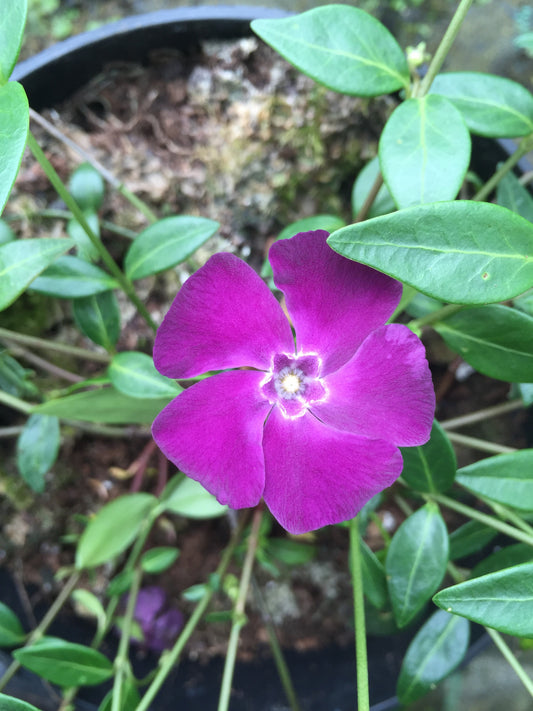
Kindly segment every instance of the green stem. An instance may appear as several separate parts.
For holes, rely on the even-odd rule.
[[[71,195],[33,136],[30,131],[28,138],[28,145],[36,159],[43,169],[54,188],[85,232],[93,245],[97,250],[103,262],[108,270],[120,285],[124,292],[150,327],[155,331],[157,328],[145,306],[137,295],[132,283],[117,265],[110,254],[101,241],[91,228],[83,212]]]
[[[481,500],[495,512],[500,518],[505,519],[515,526],[533,537],[533,527],[531,526],[512,510],[505,506],[496,502],[493,502],[486,498],[478,495]]]
[[[19,398],[10,394],[0,390],[0,403],[25,414],[30,414],[36,405],[34,404],[25,402]]]
[[[533,681],[529,678],[524,669],[517,659],[500,634],[495,630],[489,627],[485,627],[486,630],[491,637],[493,641],[508,663],[515,672],[522,683],[532,698],[533,696]]]
[[[474,196],[471,200],[478,201],[484,201],[496,187],[502,178],[509,172],[510,172],[523,156],[531,150],[532,135],[523,138],[516,150],[500,167],[484,185]]]
[[[219,699],[218,711],[228,711],[233,676],[235,665],[240,632],[246,623],[245,610],[246,602],[258,541],[263,511],[261,505],[255,509],[244,562],[239,587],[232,618],[232,625],[229,638]]]
[[[494,454],[512,453],[518,451],[514,448],[510,447],[474,437],[464,435],[454,432],[448,432],[447,435],[450,440],[455,443],[482,451]]]
[[[461,416],[440,422],[441,427],[446,430],[453,429],[482,421],[523,408],[524,404],[522,400],[517,400],[509,401],[498,405],[489,407]]]
[[[354,607],[355,638],[357,679],[357,711],[369,711],[370,707],[369,695],[368,664],[364,602],[360,537],[357,517],[350,521],[350,564],[352,580]]]
[[[365,220],[373,204],[384,181],[381,170],[376,177],[372,186],[364,202],[356,216],[353,222],[357,223]]]
[[[421,82],[416,93],[416,98],[421,98],[427,94],[436,76],[440,70],[447,56],[470,7],[474,0],[461,0],[439,45],[428,68],[427,72]]]
[[[123,682],[130,672],[130,667],[128,654],[134,613],[142,577],[142,571],[139,567],[135,572],[131,588],[129,592],[126,610],[121,629],[121,635],[118,652],[115,661],[115,675],[114,679],[111,711],[121,711],[122,707],[122,690]]]
[[[424,326],[428,326],[441,321],[453,315],[465,307],[464,305],[458,304],[448,304],[422,317],[413,320],[406,325],[414,331],[420,330]]]
[[[45,218],[54,219],[69,220],[73,218],[72,213],[67,210],[51,209],[43,209],[21,215],[4,215],[3,219],[10,223],[25,219]],[[105,220],[101,220],[100,223],[103,228],[110,232],[114,233],[132,240],[137,237],[137,232]]]
[[[24,430],[24,426],[14,426],[12,427],[8,427],[0,428],[0,439],[15,437],[19,436],[22,432]]]
[[[74,589],[80,577],[80,572],[76,571],[71,576],[41,621],[28,638],[25,647],[30,646],[42,638],[51,624]],[[6,686],[22,665],[15,659],[8,668],[0,680],[0,692]]]
[[[0,328],[0,339],[28,345],[37,348],[45,349],[54,351],[77,357],[104,363],[109,363],[111,359],[108,354],[104,354],[73,346],[67,345],[44,339],[15,332],[4,328]]]
[[[172,649],[161,658],[159,670],[135,711],[148,711],[150,705],[170,672],[177,662],[182,651],[203,615],[215,590],[209,587],[201,599]],[[239,541],[247,518],[243,516],[238,526],[235,530],[229,543],[225,550],[215,574],[219,578],[223,577],[233,555],[235,548]]]

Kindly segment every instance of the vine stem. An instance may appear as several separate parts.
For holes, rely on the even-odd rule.
[[[422,317],[413,320],[407,324],[409,328],[415,331],[420,329],[424,326],[428,326],[443,320],[448,317],[453,315],[465,307],[464,305],[458,304],[448,304]]]
[[[517,451],[517,449],[478,438],[460,434],[455,432],[448,432],[447,435],[450,440],[455,443],[489,453],[496,454],[512,453]]]
[[[31,346],[37,348],[46,349],[73,356],[107,364],[111,359],[109,355],[100,353],[77,347],[55,342],[37,337],[19,333],[0,327],[0,339]]]
[[[499,632],[489,627],[484,627],[501,653],[518,677],[528,692],[533,698],[533,681],[529,678],[524,669],[502,637]]]
[[[523,408],[524,404],[522,400],[517,399],[486,408],[464,415],[439,422],[440,426],[446,430],[453,429],[471,424],[504,414]]]
[[[361,547],[360,536],[358,524],[358,516],[350,521],[350,564],[352,579],[354,607],[355,642],[357,681],[357,711],[369,711],[370,707],[369,695],[368,662],[364,605],[364,592],[362,574]]]
[[[74,589],[79,579],[81,572],[75,571],[71,576],[39,624],[29,636],[24,647],[30,646],[42,638],[51,624]],[[4,689],[11,679],[19,669],[21,665],[18,660],[14,660],[8,668],[0,680],[0,691]]]
[[[232,624],[225,661],[224,669],[219,699],[218,711],[228,711],[231,692],[231,688],[235,665],[240,632],[246,623],[245,609],[247,596],[258,543],[261,522],[263,513],[262,507],[260,504],[254,511],[251,530],[248,540],[248,544],[239,586],[238,593],[234,608]]]
[[[146,308],[136,293],[132,283],[117,265],[110,254],[101,241],[91,228],[83,212],[71,195],[33,136],[30,131],[28,138],[28,145],[34,156],[43,169],[47,177],[60,197],[74,216],[98,252],[104,264],[149,326],[155,331],[157,327]]]
[[[516,150],[500,167],[475,195],[472,199],[474,201],[484,201],[496,187],[500,181],[506,174],[510,172],[523,156],[531,150],[533,138],[533,135],[529,135],[522,140]]]
[[[111,711],[120,711],[122,708],[122,687],[129,668],[129,659],[128,657],[133,618],[142,577],[142,570],[138,567],[135,572],[130,590],[128,596],[128,600],[121,630],[121,636],[117,656],[115,659],[115,673],[113,685],[113,689]]]
[[[25,402],[19,398],[8,393],[0,390],[0,403],[5,405],[25,414],[30,414],[35,406],[35,404]]]
[[[158,672],[140,702],[135,711],[147,711],[166,678],[179,659],[180,655],[203,615],[209,603],[214,592],[214,587],[208,587],[172,649],[161,658]],[[220,578],[224,575],[233,555],[235,548],[239,541],[248,517],[243,516],[234,532],[230,541],[224,552],[220,563],[215,572],[215,577]]]

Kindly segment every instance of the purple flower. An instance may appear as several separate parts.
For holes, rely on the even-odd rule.
[[[161,652],[166,649],[172,647],[183,625],[183,615],[178,609],[169,607],[166,594],[163,589],[157,586],[150,586],[139,590],[134,612],[134,619],[139,625],[143,634],[142,646],[157,652]]]
[[[400,301],[402,286],[397,280],[336,254],[326,243],[328,233],[319,229],[276,242],[269,251],[276,286],[283,292],[297,340],[279,303],[259,276],[234,254],[218,253],[188,279],[176,297],[157,334],[153,357],[158,371],[172,378],[185,379],[213,370],[224,370],[187,388],[160,413],[153,424],[153,436],[162,451],[175,465],[232,508],[253,507],[263,498],[275,518],[291,533],[300,533],[352,518],[371,497],[393,483],[401,473],[403,462],[397,446],[419,446],[428,440],[436,401],[423,345],[405,325],[384,325]]]

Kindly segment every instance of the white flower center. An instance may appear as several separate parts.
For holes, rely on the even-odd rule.
[[[290,373],[284,377],[281,382],[281,387],[289,393],[295,393],[299,390],[300,386],[300,378],[294,373]]]

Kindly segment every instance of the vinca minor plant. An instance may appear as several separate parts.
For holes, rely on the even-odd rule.
[[[178,266],[218,230],[215,221],[185,215],[158,217],[94,160],[80,165],[65,186],[29,130],[30,112],[23,87],[10,79],[22,41],[27,1],[13,0],[0,18],[0,204],[4,208],[26,147],[33,153],[68,210],[67,237],[17,239],[5,222],[0,233],[0,307],[5,310],[27,290],[71,301],[76,327],[101,350],[80,349],[1,328],[0,402],[28,417],[24,426],[10,429],[16,437],[19,474],[39,493],[58,453],[62,424],[116,437],[117,425],[152,426],[152,436],[133,468],[142,474],[157,445],[161,478],[157,495],[138,490],[110,501],[86,523],[60,595],[34,631],[26,632],[14,612],[0,603],[0,643],[13,650],[13,662],[0,681],[1,690],[22,665],[61,688],[61,711],[71,708],[79,687],[113,681],[100,711],[146,711],[157,706],[156,697],[219,588],[234,601],[218,711],[229,709],[233,670],[254,564],[268,561],[270,516],[293,536],[333,525],[346,529],[350,548],[347,564],[353,582],[356,664],[354,685],[358,711],[370,709],[365,622],[369,615],[390,613],[396,629],[416,628],[397,681],[398,702],[408,706],[450,673],[465,658],[472,622],[484,627],[533,698],[533,684],[501,633],[526,641],[533,636],[533,451],[456,433],[460,427],[531,405],[533,398],[533,198],[512,170],[533,145],[533,94],[513,80],[476,72],[444,72],[442,67],[472,0],[461,0],[429,65],[420,47],[405,52],[381,23],[358,8],[335,3],[286,18],[253,21],[253,32],[299,70],[335,92],[364,97],[391,96],[394,106],[380,136],[378,154],[354,180],[352,225],[336,217],[305,216],[280,234],[260,275],[234,254],[215,254],[184,283],[160,325],[138,294],[136,281]],[[144,574],[165,571],[179,556],[177,548],[147,546],[153,523],[168,512],[194,517],[229,516],[233,533],[212,576],[185,592],[198,605],[186,623],[158,587],[143,585]],[[508,402],[441,422],[422,339],[435,330],[458,359],[485,376],[512,384]],[[67,391],[37,392],[14,356],[16,346],[64,352],[100,367],[97,377],[78,379]],[[105,178],[142,212],[149,225],[134,238],[119,265],[100,238],[99,214]],[[517,139],[516,150],[485,183],[475,186],[469,173],[472,135]],[[47,635],[49,625],[71,595],[84,605],[98,623],[92,645],[85,646]],[[115,351],[121,327],[116,294],[121,290],[153,332],[153,352]],[[406,517],[391,537],[383,528],[382,548],[372,550],[364,540],[368,524],[389,496]],[[142,643],[163,654],[149,679],[137,680],[129,663],[129,645]],[[302,709],[269,617],[266,621],[272,651],[291,710]],[[103,598],[79,586],[80,579],[106,563],[115,571]],[[115,661],[98,651],[105,636],[118,627],[121,635]],[[458,468],[452,444],[467,444],[480,454],[474,462]],[[3,693],[0,706],[7,711],[35,708]],[[226,574],[236,551],[243,554],[240,582]],[[499,534],[499,550],[486,553],[486,544]],[[167,481],[167,458],[180,470]],[[475,565],[466,564],[470,553],[478,553]]]

